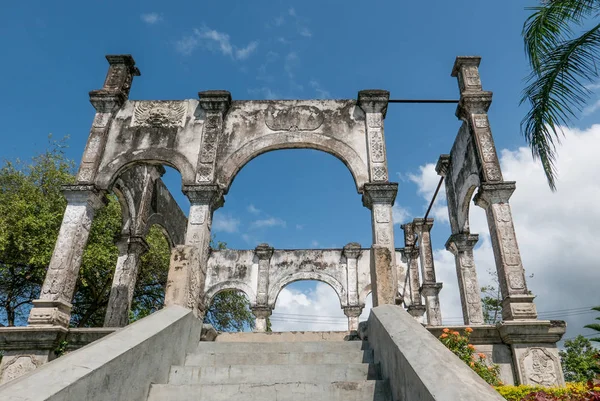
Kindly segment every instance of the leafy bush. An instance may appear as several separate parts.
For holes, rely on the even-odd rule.
[[[486,355],[482,353],[475,353],[475,346],[469,343],[470,335],[473,330],[470,328],[466,328],[462,335],[457,331],[451,331],[446,327],[439,338],[442,343],[462,360],[466,363],[482,378],[488,383],[494,386],[500,386],[502,383],[499,378],[499,365],[486,362]]]
[[[567,383],[565,387],[551,387],[529,386],[522,385],[518,386],[500,386],[494,388],[508,401],[600,401],[600,386],[594,386],[591,381],[587,383]]]

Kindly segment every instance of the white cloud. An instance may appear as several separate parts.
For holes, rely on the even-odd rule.
[[[261,213],[261,210],[257,208],[252,204],[251,204],[247,207],[247,211],[251,213],[256,215]]]
[[[283,219],[273,217],[269,217],[269,218],[257,220],[251,223],[251,228],[264,228],[275,227],[279,226],[282,227],[286,227],[286,223]]]
[[[314,89],[317,94],[318,97],[322,99],[326,99],[331,97],[331,95],[328,91],[323,89],[320,85],[319,82],[313,79],[309,82],[310,86]]]
[[[584,108],[582,112],[582,115],[586,116],[591,114],[600,109],[600,99],[598,100],[597,100],[592,104]]]
[[[251,41],[246,47],[238,49],[236,49],[235,55],[238,60],[244,60],[246,59],[257,49],[258,45],[258,41]]]
[[[423,216],[432,199],[441,177],[435,172],[435,163],[429,163],[419,167],[419,174],[413,174],[411,173],[407,174],[408,180],[416,184],[417,184],[417,193],[422,196],[427,203],[424,205]],[[447,208],[445,198],[445,186],[443,183],[431,209],[429,217],[433,217],[436,222],[447,222],[449,221]]]
[[[308,289],[302,290],[298,289],[292,284],[282,289],[277,299],[276,305],[271,318],[272,326],[272,331],[343,331],[347,330],[347,319],[341,308],[339,299],[335,292],[329,285],[318,282],[314,289]]]
[[[409,221],[410,220],[412,220],[411,215],[407,209],[401,206],[397,202],[393,205],[392,210],[392,216],[394,224],[403,224]]]
[[[297,15],[295,10],[293,7],[288,9],[288,14],[293,17],[296,17]]]
[[[152,13],[145,13],[140,15],[141,20],[146,23],[150,25],[152,25],[162,21],[162,16],[159,14],[155,12],[150,12]]]
[[[316,248],[319,247],[319,242],[315,240],[312,240],[311,242],[311,246],[312,248]]]
[[[294,78],[294,73],[293,71],[297,66],[299,63],[299,57],[297,53],[293,51],[291,52],[290,52],[286,55],[284,65],[284,69],[290,78]]]
[[[229,214],[222,214],[217,212],[214,216],[212,228],[214,231],[219,232],[234,233],[238,231],[240,223],[240,221]]]
[[[304,227],[304,225],[300,224],[296,224],[296,229],[298,230],[302,230]]]
[[[211,51],[216,51],[235,60],[245,60],[258,48],[258,41],[252,41],[243,47],[238,47],[232,44],[228,34],[204,26],[200,29],[194,29],[193,34],[187,36],[176,42],[176,50],[185,55],[189,55],[200,45]]]
[[[538,312],[558,311],[586,307],[598,304],[597,285],[600,280],[596,251],[598,227],[600,227],[600,209],[596,206],[600,195],[600,182],[595,175],[600,169],[600,160],[596,153],[600,146],[600,125],[595,125],[585,131],[564,129],[565,137],[559,150],[557,193],[551,193],[539,162],[532,160],[529,148],[523,147],[513,151],[504,149],[500,153],[500,160],[505,180],[516,180],[517,188],[510,201],[518,240],[524,267],[528,276],[533,274],[533,278],[528,278],[528,286],[535,296]],[[443,317],[448,324],[460,322],[461,311],[453,255],[441,248],[435,251],[436,269],[439,281],[445,283],[441,295]],[[494,260],[484,211],[471,202],[470,213],[471,232],[480,234],[480,240],[474,254],[481,285],[490,284],[491,280],[486,271],[495,270]],[[583,326],[593,321],[594,313],[574,314],[567,311],[552,314],[540,313],[540,318],[567,320],[569,330],[565,338],[569,338],[581,333],[590,333]],[[430,164],[421,167],[421,174],[413,177],[425,199],[431,193],[432,181]],[[449,227],[437,225],[434,230],[445,229],[449,235]]]
[[[301,36],[309,38],[312,37],[312,32],[306,27],[299,27],[298,32]]]
[[[271,89],[271,88],[265,86],[263,87],[251,89],[248,89],[248,93],[255,96],[261,95],[262,96],[267,100],[271,100],[280,98],[279,94]]]

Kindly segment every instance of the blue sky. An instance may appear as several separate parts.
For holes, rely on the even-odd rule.
[[[70,134],[68,156],[79,162],[94,114],[87,92],[101,87],[107,68],[104,54],[132,53],[143,75],[134,80],[131,99],[173,99],[196,98],[198,90],[229,89],[234,99],[302,98],[355,98],[360,89],[374,88],[389,89],[392,98],[458,98],[457,82],[449,75],[456,55],[482,55],[481,74],[484,89],[495,92],[490,117],[497,149],[516,153],[524,144],[518,126],[527,109],[518,106],[527,70],[520,32],[529,12],[523,7],[536,3],[513,0],[498,2],[468,0],[415,2],[382,1],[362,2],[334,1],[269,1],[237,2],[137,1],[110,1],[99,2],[45,1],[10,2],[4,5],[0,18],[0,44],[4,50],[4,62],[0,64],[2,134],[1,159],[28,158],[45,148],[49,132],[57,138]],[[332,156],[312,150],[285,151],[264,154],[246,165],[234,181],[223,208],[216,212],[214,229],[218,238],[233,248],[251,248],[263,240],[278,248],[339,247],[354,240],[368,247],[371,241],[369,211],[363,207],[347,168]],[[390,105],[385,123],[386,144],[391,179],[400,183],[395,216],[410,219],[423,216],[434,177],[427,175],[440,154],[449,152],[459,126],[454,105]],[[442,220],[433,232],[434,246],[441,251],[450,231]],[[166,179],[187,214],[187,203],[177,190],[180,183],[177,173],[169,170]],[[598,120],[598,113],[591,109],[575,125],[584,130]],[[540,294],[541,310],[562,309]],[[592,299],[570,300],[569,308],[593,305]],[[396,245],[401,247],[401,232],[397,226]],[[538,289],[546,281],[536,276]],[[301,290],[317,292],[313,287],[297,287]],[[537,171],[536,183],[544,180]],[[456,317],[454,306],[449,315]]]

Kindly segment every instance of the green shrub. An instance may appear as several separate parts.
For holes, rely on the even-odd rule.
[[[494,388],[508,401],[600,401],[600,386],[595,386],[590,382],[588,383],[567,383],[565,387],[552,387],[530,386],[521,385],[519,386],[498,386]]]

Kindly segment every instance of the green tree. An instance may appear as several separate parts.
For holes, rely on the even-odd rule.
[[[575,339],[565,341],[565,349],[559,352],[561,359],[564,376],[566,381],[571,382],[584,382],[592,379],[600,372],[600,368],[598,364],[598,359],[599,355],[597,350],[593,347],[590,341],[581,335],[578,335]]]
[[[600,324],[598,323],[592,323],[594,324],[589,324],[583,327],[588,328],[594,330],[600,333]],[[600,337],[593,337],[595,338],[591,338],[590,341],[599,342],[600,342]],[[591,309],[600,312],[600,306],[596,306]],[[600,317],[596,317],[595,319],[600,321]]]
[[[483,313],[484,321],[487,324],[495,324],[501,321],[502,302],[500,293],[499,286],[488,285],[481,288],[482,298],[481,297]]]
[[[522,35],[531,70],[521,103],[530,103],[530,109],[521,123],[521,130],[532,151],[533,156],[541,161],[551,190],[556,190],[556,171],[555,167],[556,151],[556,144],[560,143],[562,125],[568,127],[589,99],[591,91],[585,86],[598,78],[597,60],[600,55],[600,26],[596,19],[600,10],[600,0],[544,0],[539,6],[527,8],[533,12],[524,24]],[[574,29],[586,23],[592,23],[592,28],[576,34]]]

